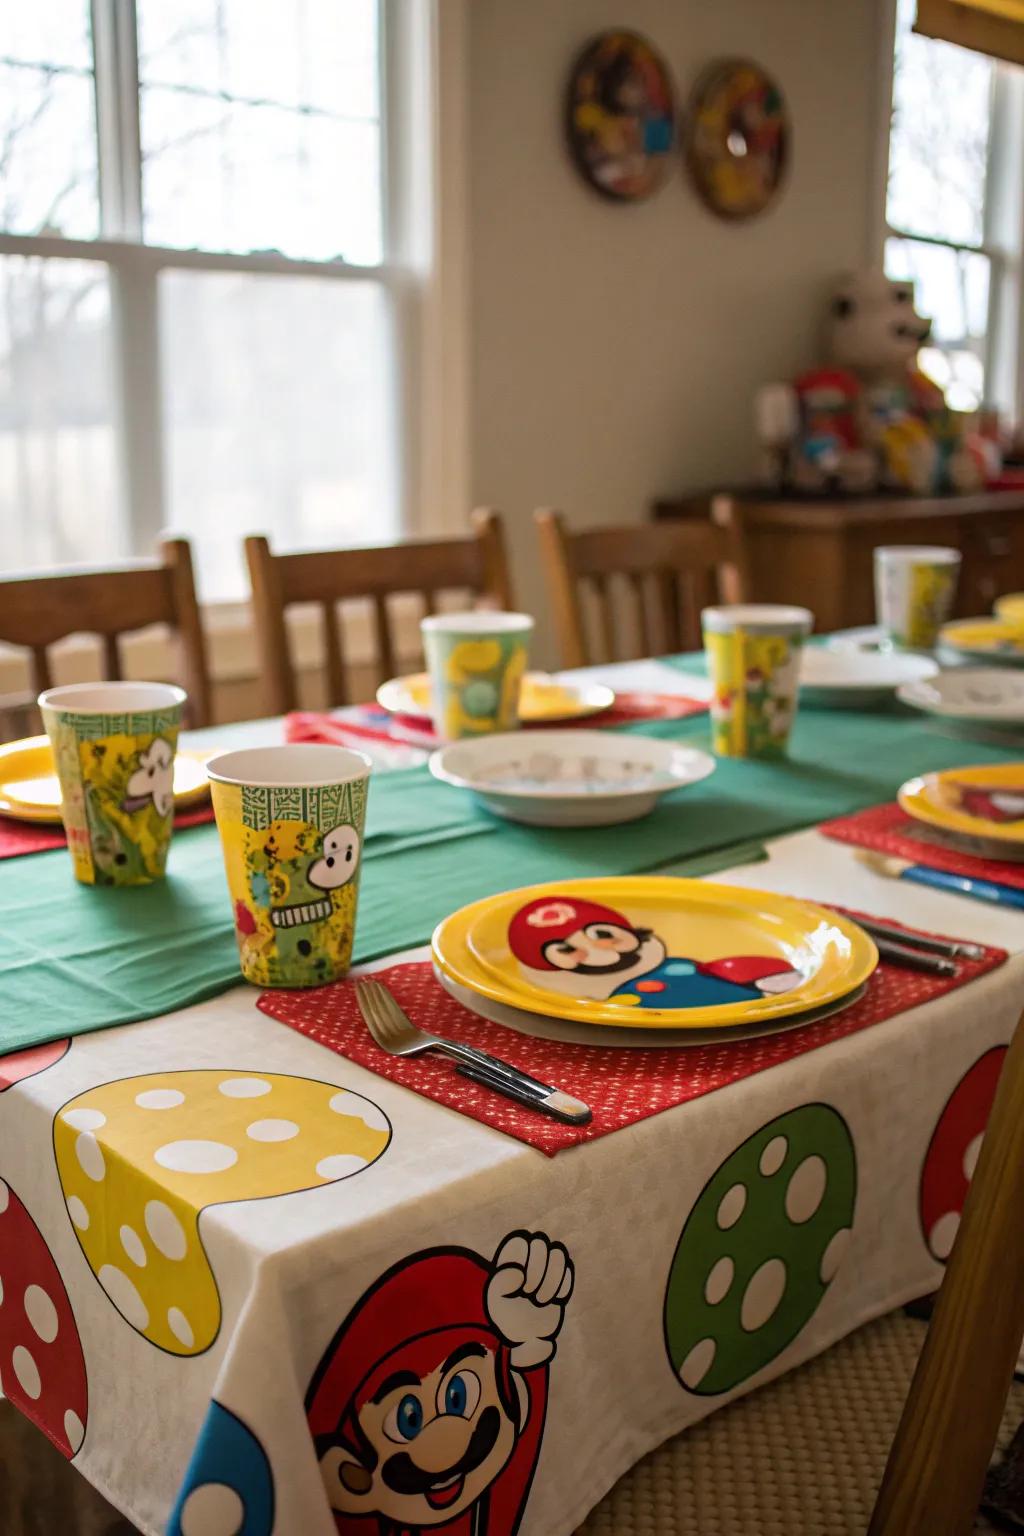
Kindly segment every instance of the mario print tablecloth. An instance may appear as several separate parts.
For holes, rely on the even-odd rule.
[[[4,1062],[0,1078],[0,1375],[5,1393],[146,1536],[380,1536],[438,1530],[449,1536],[568,1536],[618,1475],[654,1445],[742,1393],[819,1352],[863,1322],[935,1287],[949,1253],[1024,984],[1020,955],[958,991],[552,1159],[341,1058],[263,1014],[246,988],[152,1023],[104,1032]]]

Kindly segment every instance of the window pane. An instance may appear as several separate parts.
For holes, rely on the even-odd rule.
[[[99,228],[97,148],[88,0],[46,0],[40,4],[9,4],[4,10],[0,44],[0,228],[15,233],[54,233],[76,238],[94,238]]]
[[[900,238],[890,238],[886,244],[886,270],[891,277],[914,281],[916,309],[932,320],[932,346],[922,350],[920,364],[947,392],[948,403],[957,409],[974,410],[984,399],[984,365],[989,303],[990,263],[986,255]]]
[[[887,210],[888,223],[900,230],[966,244],[979,244],[983,241],[985,189],[994,69],[991,59],[958,47],[911,34],[917,0],[898,0]]]
[[[108,274],[104,264],[6,256],[0,259],[0,519],[3,529],[0,560],[6,569],[111,558],[125,552],[115,430],[115,400]]]
[[[240,547],[245,534],[264,531],[282,549],[329,547],[390,540],[397,533],[394,445],[388,363],[392,350],[387,296],[377,283],[313,278],[168,271],[160,279],[161,360],[165,403],[165,460],[168,472],[168,512],[174,528],[195,540],[201,593],[208,600],[244,598],[248,591]]]
[[[278,0],[138,0],[145,239],[152,244],[220,250],[277,250],[292,257],[374,264],[381,260],[380,112],[376,0],[312,0],[282,6]]]

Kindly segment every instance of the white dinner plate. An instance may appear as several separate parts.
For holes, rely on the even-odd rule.
[[[862,984],[846,996],[812,1011],[754,1025],[716,1029],[674,1030],[637,1029],[623,1030],[560,1019],[530,1012],[488,998],[448,977],[435,963],[434,974],[443,987],[470,1012],[526,1035],[555,1042],[593,1047],[628,1048],[686,1048],[704,1045],[721,1045],[762,1038],[816,1022],[851,1006],[863,996],[867,983]]]
[[[429,762],[431,773],[442,781],[475,792],[489,810],[507,819],[534,825],[563,827],[609,825],[635,820],[649,813],[663,794],[696,783],[714,772],[715,760],[705,752],[655,738],[580,729],[562,730],[545,729],[501,734],[457,741],[433,753]]]
[[[965,667],[942,672],[930,678],[907,682],[898,692],[899,699],[908,706],[945,719],[997,726],[1024,727],[1024,673],[1007,668],[993,667]]]
[[[870,708],[893,701],[899,687],[933,678],[938,672],[938,665],[930,658],[912,653],[814,647],[806,647],[802,654],[800,680],[800,702],[815,707],[842,708]]]

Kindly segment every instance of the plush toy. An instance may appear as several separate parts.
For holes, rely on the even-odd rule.
[[[902,490],[921,495],[975,489],[985,480],[984,447],[966,431],[967,417],[948,408],[940,388],[916,368],[916,353],[930,336],[930,323],[916,313],[912,284],[890,280],[878,269],[848,276],[839,286],[829,308],[827,335],[828,366],[805,373],[792,383],[794,429],[783,461],[785,486],[806,492]],[[774,414],[779,415],[777,395]]]

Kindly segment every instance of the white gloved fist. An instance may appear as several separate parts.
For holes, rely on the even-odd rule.
[[[763,994],[773,995],[786,993],[801,984],[804,979],[803,974],[795,969],[761,978],[755,984],[759,991]]]
[[[564,1247],[540,1233],[516,1232],[504,1238],[494,1258],[494,1271],[487,1285],[486,1302],[488,1315],[495,1329],[512,1346],[511,1363],[517,1369],[525,1369],[545,1363],[554,1353],[554,1340],[562,1324],[565,1306],[572,1292],[574,1273],[572,1264]]]

